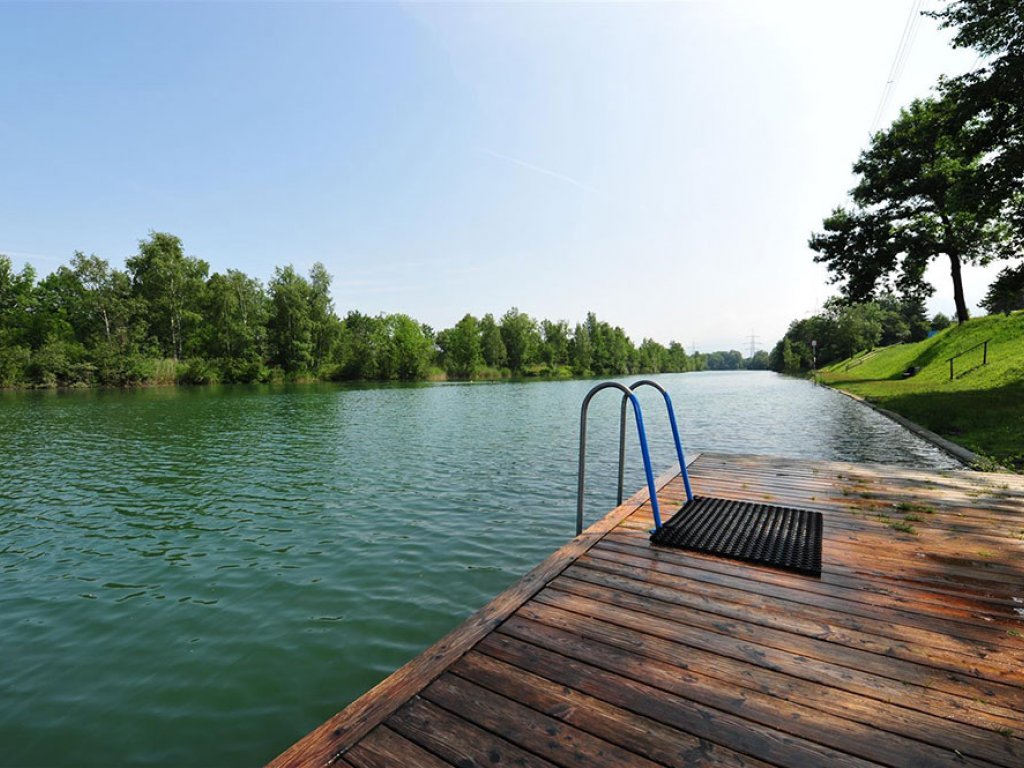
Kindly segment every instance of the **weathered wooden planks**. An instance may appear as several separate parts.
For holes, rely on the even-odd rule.
[[[411,697],[420,691],[532,596],[619,523],[644,505],[649,494],[642,490],[553,554],[519,581],[492,601],[444,638],[292,746],[269,764],[273,768],[296,766],[328,765]],[[655,487],[662,488],[675,476],[670,473],[657,479]]]
[[[1024,478],[963,472],[935,473],[881,466],[706,454],[691,463],[691,480],[699,493],[819,509],[825,516],[823,571],[820,579],[678,550],[653,549],[646,538],[652,515],[644,493],[638,494],[556,553],[447,637],[282,754],[272,766],[350,765],[359,768],[456,765],[603,766],[998,766],[1018,768],[1024,757]],[[659,497],[666,516],[683,500],[681,481],[659,480]],[[891,527],[906,522],[914,533]]]

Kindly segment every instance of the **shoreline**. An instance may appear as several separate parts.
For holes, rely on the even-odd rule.
[[[269,386],[322,384],[348,386],[411,386],[435,384],[481,384],[583,381],[698,373],[759,373],[772,372],[765,369],[702,369],[702,370],[643,372],[621,374],[549,375],[539,375],[485,376],[469,378],[442,376],[432,376],[414,379],[338,379],[314,377],[280,378],[258,381],[175,382],[165,381],[149,381],[127,384],[29,384],[9,386],[0,386],[0,393],[48,392],[127,391],[180,388],[187,389],[233,386]]]
[[[818,384],[848,397],[899,424],[918,436],[964,464],[967,469],[977,471],[978,464],[982,462],[983,457],[958,444],[953,442],[922,426],[902,415],[873,403],[861,396],[818,380]]]

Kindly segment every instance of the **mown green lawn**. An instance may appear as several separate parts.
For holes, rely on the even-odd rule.
[[[894,411],[951,440],[1019,471],[1024,470],[1024,311],[1009,316],[997,315],[972,320],[962,326],[954,326],[925,341],[878,349],[835,364],[821,371],[821,381],[862,396],[872,402]],[[976,349],[954,360],[954,378],[950,380],[949,358],[989,339],[987,364],[982,365],[982,348]],[[915,376],[904,378],[903,373],[912,366],[921,369]]]

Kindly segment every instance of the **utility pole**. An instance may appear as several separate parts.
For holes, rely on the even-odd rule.
[[[750,352],[749,357],[752,359],[756,351],[757,342],[759,341],[759,337],[755,335],[753,328],[748,338],[750,346]]]

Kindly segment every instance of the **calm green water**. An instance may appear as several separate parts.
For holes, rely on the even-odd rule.
[[[247,766],[267,760],[437,639],[573,535],[578,407],[592,381],[365,388],[314,386],[59,393],[0,393],[0,763],[7,765],[93,765],[122,764]],[[687,450],[715,450],[946,467],[954,463],[899,427],[836,393],[769,373],[703,373],[659,377],[676,400]],[[590,520],[612,507],[617,396],[608,393],[591,409]],[[659,396],[649,389],[643,396],[656,468],[666,469],[673,458]],[[635,455],[628,491],[643,483]]]

